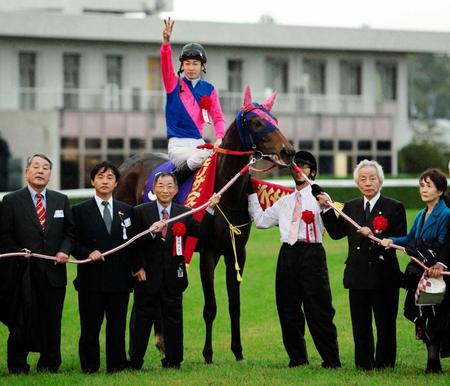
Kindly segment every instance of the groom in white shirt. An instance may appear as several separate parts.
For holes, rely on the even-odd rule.
[[[312,193],[311,187],[303,178],[301,173],[291,172],[297,189],[292,194],[284,196],[264,211],[261,207],[256,194],[249,194],[249,212],[257,228],[268,228],[278,225],[279,227],[282,245],[279,252],[276,275],[276,300],[284,344],[290,360],[289,368],[309,364],[304,336],[306,320],[316,347],[323,361],[322,368],[341,368],[337,339],[337,332],[333,320],[335,311],[333,307],[325,251],[322,245],[322,236],[324,229],[320,214],[321,208]],[[314,179],[317,172],[317,163],[315,157],[307,151],[300,151],[295,154],[294,161],[310,179]]]

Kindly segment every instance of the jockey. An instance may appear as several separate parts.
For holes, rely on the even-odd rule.
[[[184,46],[179,57],[181,64],[176,76],[174,71],[170,41],[170,37],[173,29],[174,22],[169,19],[164,21],[163,38],[160,53],[161,67],[163,82],[167,94],[166,107],[166,121],[168,141],[168,153],[170,161],[177,167],[176,173],[179,180],[184,178],[181,176],[199,168],[207,157],[211,154],[211,150],[197,149],[197,146],[204,144],[203,135],[203,127],[205,123],[214,123],[215,139],[214,146],[220,146],[225,130],[225,122],[217,93],[213,85],[201,78],[201,72],[206,73],[205,65],[207,60],[206,53],[203,47],[197,43],[189,43]]]

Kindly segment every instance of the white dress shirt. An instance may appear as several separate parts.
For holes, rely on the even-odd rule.
[[[99,209],[100,213],[103,219],[103,214],[105,207],[102,203],[103,201],[107,201],[109,205],[108,204],[107,208],[110,212],[111,216],[111,219],[113,219],[113,200],[112,195],[108,200],[104,200],[96,195],[95,196],[95,200]]]
[[[287,243],[292,222],[292,218],[295,205],[295,197],[296,191],[288,195],[283,196],[270,207],[265,210],[262,209],[258,200],[256,193],[248,196],[248,207],[250,215],[254,221],[257,228],[269,228],[278,225],[280,232],[280,241]],[[302,220],[300,220],[298,239],[300,241],[315,243],[322,243],[322,236],[324,231],[324,227],[320,215],[320,208],[317,201],[311,192],[311,187],[308,185],[299,191],[301,196],[301,208],[302,212],[308,210],[314,212],[314,221],[308,225]],[[308,230],[309,237],[305,234]]]
[[[364,195],[364,203],[363,210],[365,210],[366,204],[368,201],[370,204],[370,211],[371,213],[373,209],[381,194],[379,191],[371,200],[368,200]]]

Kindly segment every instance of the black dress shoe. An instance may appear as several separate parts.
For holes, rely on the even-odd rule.
[[[307,360],[290,360],[289,364],[288,365],[289,368],[299,367],[300,366],[304,366],[309,364],[309,361]]]
[[[176,369],[180,369],[180,363],[175,362],[171,362],[169,361],[165,358],[164,357],[161,361],[162,366],[163,368]]]
[[[137,371],[142,369],[143,363],[143,361],[141,360],[130,360],[126,362],[126,366],[125,364],[127,370]]]
[[[442,373],[442,369],[441,364],[439,359],[434,359],[436,360],[428,360],[427,365],[425,372],[426,373]]]
[[[27,365],[21,366],[12,366],[8,368],[10,374],[18,374],[16,375],[23,374],[28,374],[30,369],[30,367],[27,363]]]
[[[334,369],[341,368],[341,364],[338,360],[338,362],[322,362],[321,367],[322,365],[322,368]]]

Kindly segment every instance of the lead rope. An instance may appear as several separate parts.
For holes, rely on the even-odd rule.
[[[235,268],[237,276],[237,278],[236,276],[238,282],[242,282],[242,277],[240,273],[240,268],[237,257],[236,245],[235,236],[236,235],[238,236],[242,234],[240,228],[242,228],[251,224],[251,222],[247,222],[247,223],[241,225],[235,226],[230,222],[225,214],[222,210],[219,205],[216,205],[222,215],[228,224],[229,228],[229,232],[234,254],[235,262]]]
[[[23,257],[28,256],[48,260],[52,260],[56,262],[56,257],[38,253],[20,252],[14,252],[10,253],[0,254],[0,259],[10,257]],[[118,251],[124,248],[136,240],[152,232],[151,227],[136,235],[122,244],[114,248],[104,252],[101,256],[105,257]],[[222,187],[217,194],[221,195],[241,176],[247,172],[251,165],[257,161],[256,157],[252,157],[247,165],[246,165]],[[202,210],[206,208],[209,204],[209,200],[198,207],[171,218],[166,221],[166,224],[173,222]],[[74,259],[68,259],[67,263],[76,264],[83,264],[91,262],[91,259],[78,260]]]

